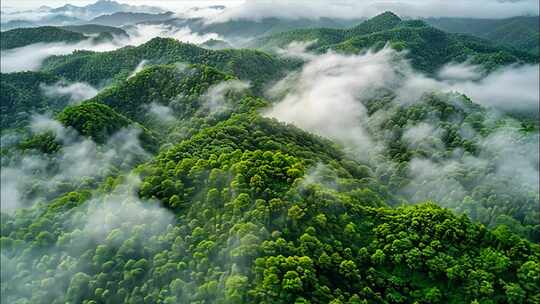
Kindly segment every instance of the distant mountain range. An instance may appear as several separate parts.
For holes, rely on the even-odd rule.
[[[366,49],[379,49],[388,44],[398,50],[405,49],[409,50],[408,56],[415,68],[425,72],[433,72],[450,61],[461,62],[471,60],[484,66],[488,69],[494,68],[502,64],[508,64],[514,62],[538,62],[538,56],[530,53],[505,46],[501,46],[496,42],[463,34],[449,33],[434,27],[421,20],[403,20],[391,12],[385,12],[354,27],[346,29],[324,28],[294,30],[270,35],[254,40],[249,46],[271,51],[276,48],[283,48],[295,41],[312,42],[308,50],[319,53],[323,53],[330,49],[348,53],[357,53]]]
[[[272,18],[264,18],[260,20],[254,20],[242,19],[216,23],[207,23],[204,18],[176,18],[165,21],[169,25],[173,25],[177,27],[188,27],[193,31],[199,33],[214,33],[231,38],[237,38],[244,39],[257,37],[298,29],[326,27],[343,29],[353,26],[365,20],[363,19],[349,19],[329,18],[307,19],[309,18],[285,19],[270,17]]]
[[[485,19],[463,18],[429,18],[424,20],[429,24],[435,27],[448,32],[469,34],[492,41],[498,44],[511,46],[517,49],[527,51],[536,55],[540,54],[539,46],[540,36],[540,16],[521,16],[504,19]]]
[[[76,16],[83,19],[91,19],[106,14],[111,14],[119,12],[148,13],[161,13],[165,11],[161,8],[143,5],[132,5],[124,4],[109,0],[100,0],[95,3],[85,6],[77,6],[69,4],[50,10],[51,13],[56,14],[62,14],[72,16]]]
[[[120,3],[109,0],[100,0],[95,3],[84,6],[78,6],[69,4],[56,8],[51,8],[47,6],[42,6],[36,10],[28,11],[16,11],[7,13],[2,12],[3,19],[7,21],[1,23],[1,27],[2,31],[23,27],[34,27],[47,25],[56,26],[79,24],[88,23],[96,23],[91,20],[103,15],[111,15],[117,13],[154,14],[161,14],[167,12],[158,7],[143,5],[132,5]],[[36,20],[29,20],[27,16],[38,13],[45,16]],[[134,17],[135,21],[138,18]]]
[[[90,22],[94,24],[98,24],[110,26],[121,26],[140,23],[143,22],[153,22],[160,23],[169,20],[174,16],[174,12],[166,12],[157,14],[145,13],[123,12],[118,12],[113,14],[107,15],[102,15],[91,20]]]

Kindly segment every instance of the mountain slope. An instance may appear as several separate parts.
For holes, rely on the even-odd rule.
[[[0,90],[2,93],[0,97],[1,104],[0,109],[1,127],[3,131],[12,128],[24,126],[28,121],[29,117],[34,113],[56,112],[59,111],[67,105],[69,101],[68,97],[63,98],[61,97],[50,98],[44,95],[41,86],[44,85],[52,85],[60,81],[60,77],[45,73],[37,72],[22,72],[18,73],[1,74],[0,81]]]
[[[174,65],[157,65],[146,68],[126,81],[106,89],[95,97],[91,101],[105,104],[136,121],[143,123],[148,119],[148,107],[152,104],[158,104],[166,106],[176,100],[179,118],[190,116],[200,107],[198,98],[208,90],[210,86],[234,78],[215,69],[205,66],[191,66],[181,67]]]
[[[250,20],[246,19],[236,20],[230,20],[223,22],[216,22],[208,23],[205,19],[199,18],[189,18],[187,19],[177,18],[163,22],[167,24],[179,27],[188,27],[193,31],[199,33],[216,33],[231,40],[238,40],[242,44],[242,39],[250,39],[267,35],[299,29],[318,28],[322,27],[331,28],[347,28],[361,21],[361,20],[355,20],[331,18],[304,19],[268,18],[263,18],[260,20]]]
[[[280,59],[263,52],[252,50],[224,50],[216,51],[204,49],[191,44],[187,44],[168,38],[155,38],[150,41],[137,47],[127,47],[111,52],[97,53],[84,51],[76,52],[71,55],[51,57],[44,62],[43,70],[60,75],[70,80],[83,81],[93,84],[97,84],[105,80],[114,80],[125,79],[136,67],[141,61],[145,60],[152,64],[169,64],[174,63],[205,64],[235,76],[240,79],[250,81],[255,89],[261,89],[262,84],[269,80],[276,79],[281,76],[285,69],[290,66],[290,61]]]
[[[394,48],[400,50],[405,49],[409,50],[408,56],[412,61],[414,67],[424,72],[434,72],[447,62],[460,62],[471,60],[476,63],[482,64],[489,70],[501,65],[518,62],[538,62],[539,57],[524,52],[497,46],[485,40],[464,35],[450,34],[429,26],[421,20],[403,21],[393,13],[387,12],[371,19],[355,27],[346,30],[332,29],[315,29],[287,32],[262,38],[255,42],[256,46],[265,49],[269,49],[286,46],[293,41],[311,42],[308,49],[317,52],[324,52],[330,49],[348,53],[356,53],[369,49],[379,49],[388,43]]]
[[[442,30],[453,33],[460,33],[473,35],[490,41],[496,44],[504,45],[512,47],[516,49],[527,51],[538,56],[539,52],[538,45],[540,38],[540,18],[537,16],[523,16],[504,19],[480,19],[458,18],[429,18],[424,20],[429,24]]]
[[[15,29],[4,32],[0,35],[0,49],[5,50],[24,46],[35,43],[64,42],[78,42],[87,39],[83,34],[55,27],[48,26],[44,27],[30,28]]]
[[[492,231],[431,204],[390,209],[382,202],[389,198],[377,185],[369,170],[345,159],[329,144],[304,132],[251,113],[237,115],[178,144],[138,169],[143,178],[140,186],[122,186],[122,178],[106,183],[104,195],[82,191],[70,193],[55,200],[41,211],[14,217],[3,215],[2,243],[4,258],[10,261],[3,273],[15,275],[3,287],[3,300],[32,299],[66,299],[70,301],[136,301],[184,303],[213,303],[217,302],[250,303],[333,302],[337,303],[415,301],[457,303],[477,299],[483,301],[495,299],[500,302],[519,300],[534,303],[540,294],[535,273],[540,255],[538,246],[513,236],[505,227]],[[47,271],[58,267],[66,268],[52,279],[60,293],[54,295],[38,287],[47,277]],[[48,247],[48,261],[35,266],[31,263],[21,263],[41,250]],[[106,220],[110,225],[93,236],[101,238],[98,245],[84,231]],[[308,178],[309,165],[323,162],[326,169]],[[174,212],[174,218],[156,208],[156,200]],[[99,217],[102,208],[115,208],[109,214],[110,221]],[[128,191],[136,191],[146,203],[134,202]],[[31,290],[19,288],[21,281],[26,281]],[[16,276],[15,264],[26,271]],[[122,208],[117,208],[116,197],[122,197]],[[25,255],[19,254],[31,244]]]
[[[87,35],[93,35],[97,34],[108,33],[115,36],[123,38],[128,38],[129,36],[126,31],[120,28],[100,25],[96,24],[86,24],[82,25],[78,25],[64,26],[62,28],[69,31],[81,33]]]
[[[67,107],[57,115],[57,120],[62,123],[65,127],[70,127],[76,130],[79,134],[90,138],[99,144],[105,143],[110,137],[124,128],[137,125],[134,122],[105,105],[100,103],[86,102],[80,105],[71,106]],[[157,151],[159,147],[159,142],[150,131],[140,125],[138,125],[142,132],[139,136],[143,147],[148,151]]]

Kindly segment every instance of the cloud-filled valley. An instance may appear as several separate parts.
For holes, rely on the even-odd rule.
[[[414,71],[402,53],[386,48],[357,55],[346,55],[330,52],[319,55],[300,52],[295,43],[292,51],[286,50],[283,54],[302,58],[308,61],[300,71],[289,75],[269,89],[268,94],[276,103],[265,111],[264,115],[295,125],[305,130],[338,141],[357,159],[380,167],[395,168],[398,164],[380,157],[388,151],[396,135],[381,126],[397,112],[395,107],[385,108],[370,114],[366,106],[370,101],[390,95],[398,107],[406,108],[425,103],[426,96],[438,92],[446,92],[449,103],[468,112],[462,93],[487,109],[488,117],[485,122],[493,124],[503,112],[538,113],[539,93],[538,65],[510,66],[482,75],[478,66],[451,63],[441,69],[436,79]],[[406,174],[412,181],[400,190],[414,202],[420,202],[431,199],[451,208],[472,194],[460,182],[456,175],[467,169],[474,173],[469,177],[475,186],[482,185],[488,188],[502,181],[508,181],[504,191],[517,197],[528,191],[538,194],[540,155],[538,149],[540,143],[538,133],[525,135],[516,130],[516,126],[502,127],[487,136],[476,131],[457,114],[456,121],[461,121],[458,131],[464,138],[478,141],[475,154],[458,149],[447,157],[416,157],[411,160]],[[443,140],[449,131],[441,127],[440,117],[432,117],[413,125],[405,126],[401,136],[394,140],[401,140],[415,150],[424,150],[435,155],[447,149]],[[532,207],[538,202],[522,202]]]
[[[98,52],[103,52],[115,50],[127,46],[137,46],[145,43],[155,37],[173,38],[183,42],[189,43],[200,44],[211,39],[220,39],[220,36],[214,33],[199,34],[191,31],[188,27],[179,28],[162,24],[150,25],[139,24],[126,28],[129,38],[123,37],[115,37],[112,41],[98,42],[91,38],[77,43],[67,43],[63,42],[53,43],[39,43],[13,49],[3,50],[1,56],[1,72],[6,73],[31,70],[30,71],[39,70],[43,61],[50,56],[71,54],[74,50],[86,50]]]

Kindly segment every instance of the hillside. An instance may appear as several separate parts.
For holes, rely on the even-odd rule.
[[[61,112],[57,116],[58,121],[66,127],[70,127],[77,131],[80,135],[87,136],[97,143],[103,144],[113,135],[122,129],[135,124],[134,122],[105,105],[100,103],[87,102],[80,105],[67,107]],[[151,132],[140,125],[142,132],[140,135],[142,146],[149,151],[157,151],[159,146],[158,141]]]
[[[253,45],[263,49],[272,49],[278,47],[282,48],[294,41],[314,42],[307,49],[321,53],[331,49],[349,53],[357,53],[363,50],[372,49],[379,49],[388,44],[398,50],[405,49],[409,50],[408,56],[412,61],[414,67],[422,71],[431,72],[435,71],[447,62],[461,62],[472,59],[473,63],[483,64],[486,68],[491,69],[498,66],[515,62],[538,62],[538,57],[527,53],[507,48],[496,46],[492,43],[482,39],[464,35],[447,33],[430,26],[419,20],[403,21],[395,14],[387,12],[366,21],[355,27],[343,30],[326,28],[302,30],[281,33],[258,39]]]
[[[63,26],[62,28],[69,31],[81,33],[87,35],[93,35],[97,34],[108,33],[117,37],[128,38],[129,36],[126,31],[120,28],[100,25],[96,24],[86,24],[82,25]]]
[[[281,77],[285,69],[290,65],[290,61],[280,59],[260,51],[246,49],[240,50],[233,49],[216,51],[201,48],[191,44],[186,44],[170,38],[155,38],[150,41],[137,47],[127,47],[115,51],[100,53],[84,51],[75,52],[71,55],[51,57],[44,62],[43,70],[53,73],[74,81],[83,81],[93,84],[98,84],[104,80],[119,79],[124,78],[130,74],[142,60],[157,64],[169,64],[177,62],[192,64],[205,64],[235,76],[240,79],[251,81],[254,88],[260,89],[264,82]]]
[[[31,44],[38,43],[61,42],[78,42],[87,39],[86,35],[60,28],[47,26],[48,27],[24,28],[11,30],[3,32],[0,36],[0,49],[5,50],[25,46]]]
[[[17,127],[21,127],[28,123],[28,120],[33,113],[57,112],[64,108],[69,102],[69,97],[61,98],[58,97],[52,98],[45,96],[41,88],[42,85],[52,85],[60,81],[59,77],[50,74],[37,72],[24,72],[20,73],[0,74],[0,90],[2,93],[0,99],[0,117],[2,132],[12,128]]]
[[[165,24],[181,27],[187,26],[196,33],[216,33],[224,37],[234,40],[258,37],[273,34],[299,29],[318,28],[323,27],[344,29],[352,26],[362,21],[358,19],[321,18],[311,19],[301,18],[297,19],[277,18],[263,18],[260,20],[251,20],[247,19],[235,20],[230,20],[222,22],[216,22],[208,23],[202,18],[176,18],[165,21]],[[146,22],[149,24],[157,24],[157,22]]]
[[[540,39],[540,18],[537,16],[524,16],[522,17],[516,17],[505,19],[483,19],[461,18],[429,18],[425,20],[428,24],[445,31],[453,33],[460,33],[472,35],[491,41],[497,44],[509,46],[519,50],[526,51],[539,56],[538,42]]]
[[[33,273],[30,264],[21,264],[29,271],[3,286],[5,294],[32,299],[48,297],[47,290],[37,289],[30,292],[18,288],[16,282],[25,280],[34,286],[46,278],[46,271],[73,261],[66,271],[53,277],[57,287],[67,292],[64,297],[72,301],[113,299],[122,302],[138,299],[153,302],[231,301],[235,302],[286,303],[297,301],[325,302],[340,299],[348,301],[399,299],[432,302],[446,299],[455,303],[470,299],[513,299],[505,290],[517,290],[517,299],[534,298],[539,295],[534,275],[540,253],[538,246],[515,237],[505,227],[492,231],[431,204],[391,209],[383,201],[392,201],[368,169],[348,160],[326,142],[296,129],[247,113],[235,116],[180,143],[137,170],[144,177],[141,185],[135,188],[142,199],[156,200],[176,214],[175,220],[163,211],[155,211],[150,203],[132,215],[126,214],[122,222],[114,222],[97,247],[79,231],[87,226],[83,215],[97,213],[96,206],[114,206],[114,198],[126,193],[120,185],[125,179],[110,180],[104,189],[118,185],[111,195],[90,199],[91,192],[80,191],[67,194],[42,207],[44,212],[17,216],[18,222],[10,216],[3,217],[2,242],[6,257],[14,264],[26,258],[19,254],[22,236],[35,241],[26,256],[36,254],[40,248],[48,247],[50,261],[39,266],[41,272]],[[320,182],[307,182],[306,173],[310,165],[320,162],[328,166]],[[62,248],[75,241],[86,245],[67,256]],[[325,186],[324,178],[337,181],[338,188]],[[136,208],[132,199],[127,196],[123,208]],[[473,287],[485,283],[491,289],[480,291]],[[130,223],[137,223],[137,231],[127,230]],[[4,274],[15,274],[15,268],[9,267]],[[25,221],[34,223],[30,231],[26,228]],[[61,227],[63,221],[70,221],[72,226]],[[226,288],[213,288],[224,283]],[[467,275],[478,272],[480,277]]]
[[[126,81],[105,90],[91,100],[93,101],[106,104],[121,113],[131,118],[136,121],[143,123],[148,120],[146,107],[153,103],[161,104],[167,107],[176,98],[181,96],[182,100],[177,100],[179,110],[177,115],[180,119],[194,115],[196,110],[200,107],[198,98],[208,90],[210,86],[214,85],[234,78],[208,66],[194,66],[179,67],[175,65],[157,65],[146,68]]]

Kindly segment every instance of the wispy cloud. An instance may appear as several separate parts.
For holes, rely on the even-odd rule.
[[[75,103],[91,98],[97,95],[99,91],[97,89],[86,83],[81,82],[71,83],[59,82],[53,85],[41,85],[41,88],[45,96],[53,98],[56,97],[69,96],[70,102]]]
[[[93,39],[89,39],[76,43],[39,43],[13,49],[3,50],[1,54],[1,58],[0,70],[4,73],[23,71],[34,71],[40,69],[43,61],[50,56],[71,54],[74,50],[87,50],[99,52],[111,51],[129,45],[136,46],[147,42],[155,37],[173,38],[183,42],[199,44],[211,39],[222,39],[218,34],[212,33],[200,34],[192,32],[188,27],[183,27],[179,28],[172,26],[160,24],[156,25],[147,25],[139,24],[125,29],[129,34],[130,38],[120,37],[116,37],[111,41],[96,43]]]
[[[139,161],[146,159],[149,155],[141,146],[139,140],[140,129],[133,127],[124,128],[112,135],[108,141],[102,145],[97,144],[89,138],[81,137],[75,130],[65,127],[57,121],[43,115],[33,115],[30,128],[34,134],[52,133],[57,141],[62,144],[61,150],[49,155],[29,151],[25,154],[11,159],[2,159],[1,177],[2,212],[10,213],[17,209],[31,206],[35,202],[47,197],[49,191],[54,193],[58,187],[65,183],[76,185],[87,179],[102,177],[113,168],[120,168],[129,167]],[[29,196],[29,190],[33,187],[41,190]]]
[[[513,125],[520,125],[507,117],[507,125],[495,127],[495,122],[501,118],[499,111],[526,111],[537,114],[539,101],[538,66],[509,66],[501,68],[487,75],[482,74],[479,67],[465,64],[452,64],[443,68],[436,78],[414,71],[403,55],[386,47],[378,52],[369,52],[357,55],[346,55],[329,52],[321,55],[306,54],[301,56],[308,61],[300,71],[292,73],[268,91],[275,103],[263,114],[295,125],[307,131],[330,138],[342,144],[351,156],[384,170],[394,171],[398,164],[388,156],[389,141],[396,141],[396,133],[411,151],[420,150],[428,154],[414,157],[408,164],[407,177],[410,182],[401,189],[392,189],[401,193],[412,202],[434,200],[449,208],[458,208],[463,200],[473,195],[461,182],[465,173],[470,184],[479,187],[492,187],[496,184],[505,186],[500,190],[520,198],[515,201],[516,208],[529,208],[538,201],[521,197],[539,191],[539,170],[538,132],[524,134]],[[473,102],[486,106],[486,125],[494,128],[488,136],[475,131],[468,123],[463,123],[457,131],[461,137],[476,143],[476,155],[458,148],[449,150],[444,141],[445,130],[441,129],[441,120],[436,113],[429,113],[424,121],[399,127],[390,120],[396,113],[398,107],[406,108],[425,103],[426,93],[445,92],[441,97],[443,101],[464,111],[469,111],[464,104],[462,95],[454,92],[461,92],[470,96]],[[391,104],[369,115],[365,106],[369,101],[383,99],[393,95]]]

